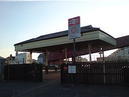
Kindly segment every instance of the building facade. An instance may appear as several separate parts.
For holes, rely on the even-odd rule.
[[[32,62],[31,57],[29,53],[22,53],[18,54],[15,58],[16,65],[17,64],[30,64]]]
[[[106,57],[104,57],[104,60],[107,61],[129,61],[129,47],[122,47],[124,48],[120,48],[114,52],[110,55]],[[97,61],[102,61],[102,58],[97,58]]]
[[[129,47],[123,47],[125,48],[121,48],[114,52],[106,58],[109,60],[114,60],[119,61],[117,60],[121,61],[119,60],[125,61],[129,61]]]

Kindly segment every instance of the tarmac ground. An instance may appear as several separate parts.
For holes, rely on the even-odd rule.
[[[0,82],[0,97],[129,97],[129,86],[115,85],[82,85],[84,84],[79,85],[63,84],[63,86],[60,82],[60,74],[61,73],[52,71],[47,74],[44,74],[44,81],[42,82],[32,82],[14,81],[6,81]]]

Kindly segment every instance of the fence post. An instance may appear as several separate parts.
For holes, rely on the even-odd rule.
[[[105,62],[103,60],[103,67],[104,79],[104,84],[106,84],[106,74],[105,76],[106,72],[105,67]]]

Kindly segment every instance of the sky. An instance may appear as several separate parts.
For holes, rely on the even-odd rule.
[[[102,30],[116,38],[122,36],[129,35],[129,6],[129,0],[64,0],[60,1],[58,0],[52,1],[54,0],[38,1],[32,1],[34,0],[24,1],[20,0],[16,2],[17,1],[9,1],[11,0],[2,1],[0,0],[0,56],[5,57],[9,56],[11,54],[15,55],[15,51],[14,44],[15,44],[22,41],[37,37],[41,35],[43,35],[61,31],[69,29],[68,28],[68,19],[76,16],[80,16],[81,20],[81,26],[91,25],[94,27],[98,27]]]

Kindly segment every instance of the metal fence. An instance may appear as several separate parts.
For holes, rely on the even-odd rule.
[[[62,64],[61,69],[61,82],[64,83],[76,83],[93,84],[122,84],[129,83],[129,62],[87,62],[83,63],[77,63],[75,64],[76,68],[76,73],[68,73],[68,69],[70,69],[67,67],[74,64]]]
[[[4,80],[19,80],[22,81],[20,80],[25,81],[42,81],[42,66],[38,64],[11,64],[9,65],[5,65],[4,68]]]

